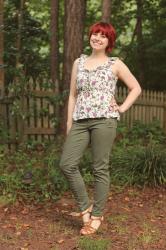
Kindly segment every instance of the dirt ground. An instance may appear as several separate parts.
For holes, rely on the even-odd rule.
[[[104,249],[100,245],[100,240],[108,240],[107,249],[110,250],[159,250],[166,250],[166,190],[162,188],[153,189],[149,188],[142,189],[127,187],[129,188],[122,189],[115,187],[111,187],[108,201],[104,213],[104,221],[97,234],[86,238],[87,242],[91,239],[98,241],[99,247],[93,249]],[[77,215],[77,209],[71,193],[67,191],[61,199],[54,203],[34,204],[28,205],[17,202],[14,206],[4,206],[0,205],[0,250],[45,250],[49,249],[56,250],[90,250],[94,247],[82,247],[79,242],[85,236],[80,236],[79,232],[81,225],[81,220]],[[92,194],[93,189],[88,192]]]

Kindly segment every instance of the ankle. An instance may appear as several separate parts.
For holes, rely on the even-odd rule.
[[[90,212],[86,212],[88,213],[85,213],[82,217],[83,222],[89,222],[90,218]]]

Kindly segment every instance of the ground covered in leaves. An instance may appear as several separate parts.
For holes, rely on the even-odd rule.
[[[77,215],[77,208],[70,192],[65,193],[59,201],[53,203],[49,202],[42,204],[25,204],[17,202],[13,205],[5,205],[0,203],[0,250],[88,250],[158,250],[156,249],[165,250],[166,248],[166,190],[163,188],[152,189],[148,188],[141,189],[128,187],[123,189],[116,187],[111,187],[108,201],[104,213],[105,219],[100,229],[96,235],[88,237],[79,236],[79,232],[81,225],[81,220]],[[93,190],[89,189],[91,195]]]

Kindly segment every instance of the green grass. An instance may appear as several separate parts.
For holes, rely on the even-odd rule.
[[[82,239],[81,237],[78,243],[78,246],[80,250],[106,250],[110,249],[109,246],[110,248],[111,241],[107,239],[97,239],[99,240],[95,239],[96,240],[87,237],[83,237]]]
[[[115,229],[116,231],[119,235],[126,234],[128,229],[127,227],[122,224],[125,223],[127,221],[128,217],[127,215],[114,215],[116,216],[111,216],[107,218],[107,221],[115,226]]]
[[[149,244],[153,243],[159,240],[159,233],[157,229],[146,223],[143,223],[142,229],[143,231],[141,235],[139,235],[139,241],[143,242],[141,243]]]
[[[111,216],[107,218],[107,221],[110,223],[114,223],[112,224],[116,223],[115,224],[127,221],[128,217],[127,215],[113,215],[115,216]]]
[[[13,197],[7,196],[2,195],[1,197],[0,195],[0,206],[6,206],[14,203],[15,199],[14,201]]]

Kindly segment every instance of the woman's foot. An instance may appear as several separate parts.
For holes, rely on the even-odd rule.
[[[80,231],[80,234],[83,235],[88,235],[96,233],[96,232],[99,228],[101,224],[104,219],[104,217],[103,216],[99,217],[91,216],[91,217],[88,223],[85,224]]]
[[[90,219],[90,217],[92,210],[93,206],[92,204],[89,208],[81,212],[80,215],[82,218],[84,226],[88,224],[86,223],[89,223]]]

